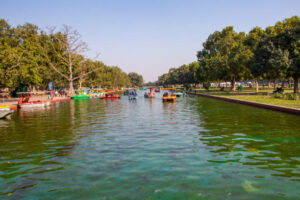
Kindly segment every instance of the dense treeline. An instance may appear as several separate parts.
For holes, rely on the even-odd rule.
[[[96,58],[92,60],[85,57],[84,54],[87,50],[86,44],[80,40],[80,33],[65,25],[59,32],[54,29],[50,29],[46,31],[41,30],[37,26],[28,23],[14,27],[10,26],[4,19],[0,19],[0,88],[8,88],[11,90],[21,87],[27,86],[30,88],[45,89],[51,80],[56,88],[69,88],[72,93],[74,87],[98,87],[113,88],[128,87],[132,85],[130,77],[117,66],[110,67],[99,61],[94,61]],[[140,80],[144,80],[141,76],[136,74]],[[133,86],[137,83],[133,81]]]
[[[164,74],[158,78],[157,84],[163,85],[176,84],[203,83],[205,86],[211,82],[231,81],[231,90],[235,90],[234,84],[236,81],[255,80],[258,91],[258,81],[263,80],[283,80],[287,81],[294,80],[294,93],[298,93],[298,86],[300,75],[300,20],[298,15],[277,23],[273,26],[268,27],[264,30],[259,27],[255,27],[247,34],[243,32],[238,33],[234,31],[232,26],[226,27],[221,31],[217,31],[210,35],[203,44],[203,49],[197,52],[197,61],[190,64],[181,66],[178,68],[171,68],[168,73]]]
[[[144,83],[144,81],[142,75],[140,75],[134,72],[130,72],[128,75],[132,86],[137,87],[139,87],[143,85]]]

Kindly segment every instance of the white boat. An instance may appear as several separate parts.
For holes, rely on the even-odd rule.
[[[11,114],[14,112],[10,110],[0,110],[0,119],[9,119]]]

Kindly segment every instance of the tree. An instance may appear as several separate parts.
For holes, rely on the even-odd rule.
[[[274,27],[275,31],[275,36],[271,37],[271,39],[276,47],[282,51],[282,52],[286,52],[285,54],[287,59],[289,60],[284,62],[289,63],[286,65],[287,75],[288,76],[292,77],[294,81],[294,93],[298,93],[299,91],[300,65],[300,20],[299,16],[294,16],[276,24]]]
[[[230,80],[231,84],[231,90],[234,91],[235,89],[234,85],[236,81],[241,80],[249,76],[249,71],[246,65],[251,56],[251,52],[243,43],[245,39],[245,34],[242,32],[237,34],[230,25],[229,27],[224,28],[221,32],[217,31],[210,35],[207,40],[203,45],[203,50],[197,53],[198,60],[204,60],[204,62],[208,67],[215,74],[214,79],[217,80]]]
[[[80,34],[76,30],[72,30],[72,28],[68,26],[64,25],[61,32],[56,33],[55,34],[53,28],[50,32],[50,40],[48,41],[48,45],[44,45],[43,52],[45,57],[50,67],[62,77],[66,79],[69,83],[69,93],[74,93],[73,82],[78,79],[82,79],[86,76],[91,73],[95,70],[99,70],[99,68],[95,69],[91,67],[91,68],[87,69],[86,60],[81,54],[87,50],[87,46],[84,42],[80,40],[81,38]],[[58,60],[60,63],[54,62]]]
[[[260,64],[259,64],[257,56],[260,56],[259,52],[255,54],[256,51],[259,44],[265,36],[266,35],[265,31],[261,28],[259,27],[255,27],[248,33],[244,42],[244,44],[248,46],[251,51],[253,55],[250,59],[247,65],[250,70],[253,77],[255,78],[256,91],[257,93],[259,89],[258,82],[259,80],[263,79],[263,69],[262,69]]]
[[[2,80],[0,84],[5,87],[14,88],[18,87],[21,85],[26,85],[31,87],[38,86],[40,87],[43,86],[43,71],[45,67],[44,60],[40,55],[41,48],[41,44],[39,32],[39,28],[32,24],[27,23],[22,26],[18,26],[15,28],[11,28],[4,20],[0,20],[1,28],[0,61],[1,65],[0,74]]]
[[[135,86],[139,87],[143,85],[144,83],[143,76],[138,74],[134,72],[130,72],[128,75],[128,76],[130,80],[131,85],[134,87],[137,87]]]

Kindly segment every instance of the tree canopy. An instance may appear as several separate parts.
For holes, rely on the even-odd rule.
[[[43,31],[38,26],[28,23],[14,27],[10,26],[4,19],[0,19],[0,88],[10,88],[12,90],[21,86],[27,86],[30,88],[46,89],[51,80],[56,88],[67,88],[73,91],[73,86],[78,87],[84,86],[87,87],[96,87],[119,88],[131,85],[129,76],[118,67],[114,66],[108,66],[101,62],[94,59],[85,58],[84,54],[87,49],[86,44],[82,41],[79,33],[68,26],[64,26],[59,32],[54,29]]]
[[[247,34],[243,32],[236,32],[232,26],[229,26],[220,31],[216,31],[208,36],[207,40],[203,44],[203,49],[197,52],[197,61],[189,64],[170,68],[169,72],[158,77],[157,83],[161,85],[173,84],[204,83],[226,81],[231,81],[231,89],[234,90],[235,81],[241,81],[250,80],[254,78],[256,81],[265,79],[270,80],[286,80],[292,78],[294,81],[294,93],[298,93],[298,86],[300,75],[300,20],[297,15],[279,22],[272,26],[267,27],[264,31],[261,27],[255,27]]]

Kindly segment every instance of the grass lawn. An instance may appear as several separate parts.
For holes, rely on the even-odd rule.
[[[259,95],[219,95],[217,96],[222,96],[230,98],[242,100],[251,101],[255,102],[268,104],[281,106],[295,108],[300,109],[300,101],[298,100],[292,100],[278,99],[271,96]]]
[[[276,98],[274,98],[272,94],[273,90],[273,88],[269,88],[265,87],[266,88],[259,88],[259,93],[256,93],[255,88],[245,88],[241,91],[230,92],[230,88],[225,88],[225,90],[221,92],[219,88],[213,88],[208,91],[204,89],[196,89],[196,93],[200,93],[212,95],[222,96],[230,98],[255,102],[268,104],[281,106],[293,108],[300,109],[300,99],[296,100],[288,100]],[[294,89],[290,88],[285,88],[283,93],[292,93]]]

